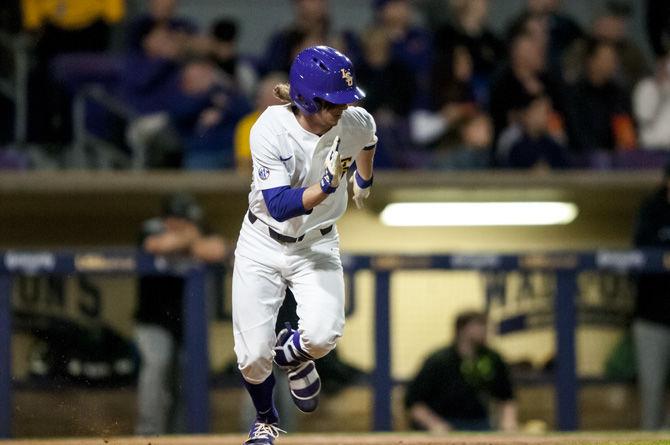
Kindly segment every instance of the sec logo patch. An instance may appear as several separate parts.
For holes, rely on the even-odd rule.
[[[270,172],[268,168],[262,166],[258,168],[258,175],[261,180],[265,180],[270,176]]]

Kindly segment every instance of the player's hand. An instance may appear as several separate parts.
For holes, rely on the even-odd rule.
[[[335,192],[339,184],[343,171],[339,149],[340,138],[337,135],[332,144],[328,153],[324,164],[325,168],[325,172],[320,182],[320,185],[323,192],[329,194]]]
[[[356,170],[352,176],[351,175],[350,181],[353,186],[353,200],[359,210],[364,207],[364,202],[370,195],[373,177],[366,181],[359,174]]]

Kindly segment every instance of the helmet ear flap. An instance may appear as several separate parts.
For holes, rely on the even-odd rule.
[[[310,99],[306,98],[301,94],[297,94],[294,98],[294,102],[298,105],[306,112],[310,114],[317,113],[321,108],[321,103],[316,99]]]

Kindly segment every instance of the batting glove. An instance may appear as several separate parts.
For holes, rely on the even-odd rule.
[[[323,192],[329,194],[334,193],[339,185],[340,179],[342,175],[343,171],[339,149],[340,138],[337,135],[331,146],[325,161],[325,172],[320,182],[320,186]]]
[[[364,207],[364,200],[370,196],[371,188],[373,181],[373,176],[368,180],[363,179],[356,170],[349,180],[353,186],[353,200],[359,210]]]

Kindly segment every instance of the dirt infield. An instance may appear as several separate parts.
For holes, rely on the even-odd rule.
[[[277,445],[474,445],[554,445],[590,445],[602,444],[615,445],[634,444],[638,445],[657,444],[670,444],[670,433],[641,433],[627,432],[625,433],[590,433],[543,435],[468,434],[455,434],[447,436],[434,436],[422,434],[378,434],[356,435],[332,434],[306,435],[293,435],[282,437],[277,440]],[[0,441],[0,445],[201,445],[241,445],[244,439],[243,435],[209,435],[207,436],[186,436],[152,437],[143,438],[137,437],[103,438],[51,439]]]

